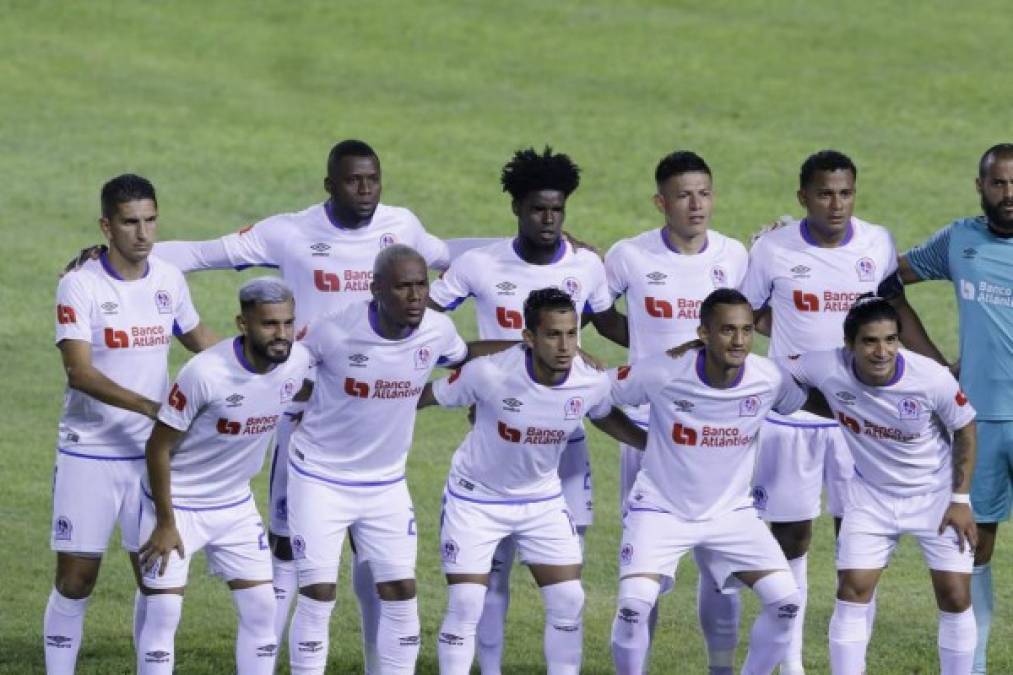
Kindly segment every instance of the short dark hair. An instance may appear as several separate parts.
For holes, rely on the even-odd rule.
[[[984,152],[979,161],[979,178],[984,179],[986,176],[990,162],[997,157],[1013,158],[1013,143],[1001,143],[994,145]]]
[[[126,202],[151,199],[157,205],[157,201],[155,189],[151,182],[145,178],[135,174],[122,174],[110,180],[103,185],[100,198],[102,217],[111,218],[117,213],[119,205]]]
[[[569,294],[556,287],[549,287],[532,291],[524,301],[523,310],[525,326],[529,331],[535,332],[540,323],[542,310],[569,311],[577,312],[573,301]]]
[[[843,325],[846,342],[853,343],[857,336],[859,329],[866,324],[882,320],[893,321],[896,325],[899,334],[902,326],[900,317],[898,312],[887,300],[872,293],[866,293],[859,296],[848,312]]]
[[[799,177],[799,186],[803,189],[808,186],[818,172],[830,172],[840,170],[849,170],[857,181],[857,168],[850,157],[836,150],[826,149],[810,155],[801,165]]]
[[[379,157],[370,145],[360,140],[352,139],[348,139],[339,142],[333,146],[329,153],[327,161],[327,175],[334,176],[337,172],[338,165],[344,157],[369,157],[376,158],[379,162]]]
[[[677,150],[663,157],[658,164],[655,171],[655,181],[659,186],[671,177],[693,172],[704,173],[712,177],[712,172],[703,158],[691,151]]]
[[[741,292],[731,288],[720,288],[711,292],[704,300],[701,305],[699,313],[700,321],[702,325],[707,325],[715,313],[717,305],[745,305],[751,308],[749,301]]]
[[[580,169],[568,155],[560,153],[553,154],[551,147],[546,146],[540,155],[533,147],[516,151],[511,159],[503,168],[501,174],[501,184],[504,191],[510,194],[513,199],[519,201],[531,192],[543,190],[557,190],[568,196],[579,187],[580,177]]]

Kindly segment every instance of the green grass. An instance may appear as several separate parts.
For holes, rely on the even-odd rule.
[[[852,154],[860,168],[859,216],[891,227],[902,250],[954,218],[978,209],[972,181],[979,152],[1009,135],[1006,2],[852,2],[835,7],[810,2],[536,2],[408,3],[263,2],[81,3],[11,0],[0,24],[0,241],[8,261],[0,270],[0,341],[5,353],[1,457],[5,479],[0,504],[4,548],[0,556],[0,673],[41,672],[41,618],[54,567],[48,547],[49,496],[54,437],[63,384],[56,351],[50,346],[55,273],[74,250],[97,239],[97,191],[104,180],[127,169],[149,176],[160,189],[163,238],[207,238],[320,199],[325,152],[340,137],[366,138],[382,155],[388,203],[410,206],[441,237],[510,234],[513,220],[497,182],[499,168],[516,147],[548,143],[572,155],[584,169],[583,185],[570,201],[568,229],[601,247],[659,223],[649,199],[656,159],[676,147],[696,149],[712,163],[718,195],[715,228],[741,237],[781,212],[795,213],[796,168],[807,153],[832,145]],[[435,672],[435,633],[445,598],[437,557],[436,524],[439,493],[451,453],[465,428],[462,416],[438,410],[421,415],[409,470],[421,530],[419,572],[424,641],[419,672]],[[869,665],[871,673],[935,672],[935,610],[921,558],[909,543],[885,575]],[[585,672],[609,672],[608,639],[616,585],[616,450],[592,431],[598,517],[588,541]],[[234,615],[226,590],[196,564],[177,641],[180,673],[220,673],[231,668]],[[114,545],[89,611],[79,673],[131,672],[129,572]],[[703,650],[694,615],[694,572],[687,567],[674,594],[665,599],[654,659],[655,672],[702,672]],[[831,525],[821,518],[814,543],[806,651],[810,673],[827,672],[826,633],[833,594]],[[541,608],[525,569],[517,569],[507,640],[506,673],[541,672]],[[999,600],[993,631],[993,672],[1013,672],[1010,545],[1001,537],[995,564]],[[206,322],[222,333],[230,331],[239,274],[209,273],[190,277],[193,293]],[[910,294],[934,336],[951,356],[956,347],[952,290],[932,283]],[[332,632],[332,670],[349,673],[359,664],[355,604],[343,581]],[[623,354],[590,338],[588,345],[618,364]],[[466,334],[475,334],[467,308],[456,316]]]

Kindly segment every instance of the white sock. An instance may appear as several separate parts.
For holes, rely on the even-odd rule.
[[[500,675],[502,664],[505,625],[510,599],[510,586],[509,582],[515,556],[516,544],[512,538],[506,538],[500,542],[495,551],[482,613],[477,629],[477,652],[481,675]]]
[[[353,555],[351,567],[352,585],[360,608],[364,670],[367,675],[379,675],[379,655],[377,649],[377,635],[380,618],[380,600],[377,592],[372,570],[368,562],[361,560],[358,555]]]
[[[585,597],[581,582],[575,579],[540,587],[545,610],[544,651],[548,675],[579,675],[582,657],[582,614]]]
[[[292,601],[298,592],[297,573],[294,560],[282,560],[272,555],[273,580],[272,582],[275,601],[274,629],[276,637],[276,643],[280,649],[283,643],[288,623],[290,610]]]
[[[963,612],[955,613],[940,611],[938,629],[938,650],[942,675],[965,675],[971,672],[974,660],[977,637],[973,610],[969,608]]]
[[[715,580],[706,565],[698,564],[699,571],[697,601],[698,617],[708,651],[709,675],[732,675],[735,652],[738,640],[738,632],[741,610],[739,594],[722,593]]]
[[[138,675],[147,675],[172,674],[174,666],[174,638],[181,616],[183,596],[171,593],[159,593],[147,596],[145,615],[143,627],[140,633],[136,657]]]
[[[977,641],[974,658],[973,673],[986,674],[987,660],[987,646],[994,606],[994,598],[991,567],[990,563],[973,566],[971,581],[971,592],[972,606],[977,628]]]
[[[632,577],[620,580],[619,590],[618,609],[613,623],[611,645],[614,665],[618,675],[641,675],[644,670],[649,647],[649,637],[648,618],[656,602],[660,588],[659,582],[644,577]]]
[[[296,605],[289,631],[289,652],[291,671],[294,675],[323,675],[326,665],[329,643],[328,639],[330,615],[337,601],[317,601],[299,593],[296,601]]]
[[[269,675],[273,674],[278,648],[274,619],[276,606],[274,591],[271,584],[263,584],[231,592],[238,616],[238,628],[235,649],[236,664],[239,675]]]
[[[140,640],[140,634],[143,626],[146,609],[146,597],[139,589],[135,591],[133,618],[133,643],[135,651],[138,651],[138,647]]]
[[[781,674],[786,675],[804,672],[802,656],[802,651],[804,639],[804,625],[808,593],[808,554],[803,554],[802,556],[788,560],[789,568],[799,589],[800,598],[799,609],[783,661],[781,663]]]
[[[440,675],[468,675],[474,657],[476,628],[482,613],[486,588],[483,584],[461,583],[448,585],[448,605],[440,629],[438,639],[438,653]]]
[[[831,671],[836,675],[859,675],[864,672],[866,651],[868,643],[867,630],[867,621],[868,609],[866,604],[848,602],[836,599],[833,614],[831,618],[829,632]]]
[[[877,608],[877,597],[878,589],[875,589],[868,605],[866,620],[866,638],[867,644],[871,642],[871,638],[873,633]]]
[[[376,649],[378,650],[380,671],[385,675],[410,675],[414,673],[421,643],[421,630],[418,609],[417,597],[406,600],[394,601],[381,600]]]
[[[85,598],[77,600],[65,597],[54,588],[50,594],[44,616],[44,631],[46,672],[52,675],[74,674],[76,661],[82,638],[85,613],[89,599]]]
[[[770,574],[761,578],[753,584],[752,589],[759,599],[762,605],[751,630],[749,648],[741,671],[743,675],[768,675],[784,659],[798,615],[801,596],[790,574],[782,571]]]

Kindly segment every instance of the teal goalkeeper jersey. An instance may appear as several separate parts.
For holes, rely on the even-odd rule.
[[[923,279],[949,279],[953,283],[958,306],[961,368],[960,377],[962,387],[969,397],[981,420],[1013,420],[1013,239],[998,238],[989,230],[984,216],[955,221],[909,251],[907,256],[913,270]]]

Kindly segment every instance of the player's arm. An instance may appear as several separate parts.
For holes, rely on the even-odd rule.
[[[621,410],[613,406],[607,416],[597,419],[591,418],[592,424],[599,429],[621,443],[634,447],[640,450],[644,450],[647,442],[647,431],[637,425]]]
[[[590,315],[590,319],[598,333],[603,337],[623,347],[629,347],[629,329],[627,316],[618,311],[614,304],[604,311]]]
[[[106,404],[140,414],[155,420],[159,407],[159,403],[121,386],[106,376],[92,365],[90,343],[81,340],[65,339],[58,343],[69,387],[88,395]]]
[[[812,414],[829,419],[834,419],[834,414],[822,392],[814,387],[807,388],[807,398],[801,409]]]
[[[972,549],[977,545],[976,525],[970,506],[970,489],[976,458],[976,442],[975,423],[972,421],[964,426],[953,431],[952,450],[952,458],[953,480],[952,485],[953,495],[952,500],[944,514],[938,531],[941,535],[949,526],[956,531],[960,550],[964,551],[964,541]]]
[[[148,540],[139,548],[139,560],[141,569],[146,571],[158,564],[158,575],[163,575],[172,551],[176,550],[181,558],[185,555],[183,543],[175,524],[171,497],[170,464],[171,450],[177,443],[183,432],[167,425],[159,420],[155,424],[146,445],[145,454],[148,478],[156,513],[156,525]]]
[[[922,281],[922,277],[916,272],[906,254],[899,256],[897,270],[886,278],[878,287],[877,294],[887,300],[898,313],[901,321],[900,339],[906,348],[930,358],[944,366],[951,367],[945,357],[931,339],[924,325],[915,310],[907,301],[904,286]]]
[[[769,338],[771,334],[772,324],[772,313],[768,304],[759,309],[754,311],[754,328],[756,332]]]
[[[189,332],[177,335],[177,339],[189,352],[198,353],[216,344],[220,339],[214,331],[202,323],[201,323]]]
[[[507,340],[476,340],[467,343],[467,354],[464,360],[454,366],[460,366],[478,357],[491,355],[505,350],[517,345],[521,341]]]

